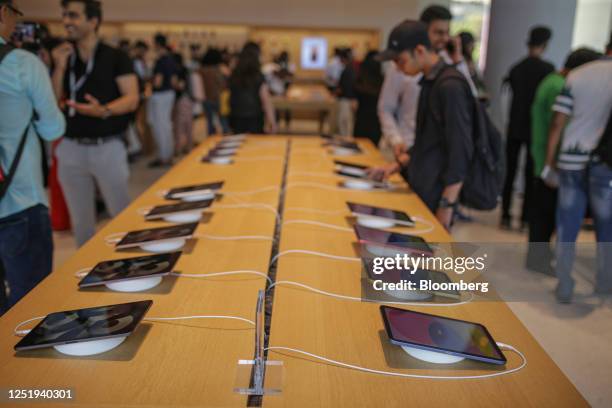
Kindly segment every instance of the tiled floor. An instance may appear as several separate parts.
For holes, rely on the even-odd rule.
[[[554,301],[553,291],[556,279],[524,270],[524,258],[526,235],[515,231],[502,231],[496,226],[500,215],[496,212],[484,213],[473,212],[474,221],[470,223],[460,223],[453,229],[453,235],[458,242],[488,242],[513,243],[515,256],[509,257],[507,267],[512,271],[496,289],[508,300],[517,299],[517,293],[521,292],[529,301],[510,301],[508,304],[593,407],[612,407],[612,388],[609,383],[612,376],[612,297],[591,297],[593,275],[592,262],[585,261],[576,272],[577,294],[574,304],[561,306]],[[164,170],[151,170],[146,167],[147,159],[142,159],[132,166],[131,186],[132,196],[136,197],[162,174]],[[54,237],[56,250],[55,255],[56,266],[62,263],[76,250],[70,233],[56,233]],[[593,242],[592,233],[583,233],[579,239],[583,242]],[[305,123],[297,123],[301,128],[297,131],[311,131],[313,126]],[[202,122],[196,124],[196,133],[202,134]]]

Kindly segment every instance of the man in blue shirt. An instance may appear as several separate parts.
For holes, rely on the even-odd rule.
[[[0,166],[7,175],[15,157],[24,131],[29,127],[24,149],[16,171],[6,193],[0,200],[0,289],[0,315],[11,307],[51,272],[53,247],[52,236],[41,167],[41,147],[36,134],[48,141],[59,138],[65,132],[65,122],[55,100],[48,72],[43,64],[34,54],[21,50],[12,50],[0,64]],[[18,18],[21,14],[15,0],[0,0],[0,47],[5,47],[13,32]],[[9,295],[5,298],[4,279],[8,283]],[[36,118],[30,127],[34,111]]]

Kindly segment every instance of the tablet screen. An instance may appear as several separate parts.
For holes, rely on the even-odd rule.
[[[152,229],[148,229],[129,232],[117,245],[117,247],[139,245],[137,244],[166,240],[176,238],[186,238],[191,237],[198,225],[196,221],[195,223],[182,224],[166,227]]]
[[[79,287],[86,287],[95,286],[110,282],[133,279],[152,276],[160,276],[169,274],[173,269],[182,252],[174,252],[148,256],[104,261],[96,265],[79,283]]]
[[[384,208],[360,204],[350,202],[346,202],[351,212],[355,214],[367,215],[399,221],[409,223],[414,223],[413,219],[405,212]]]
[[[370,167],[369,166],[361,165],[343,161],[339,160],[334,160],[334,164],[337,166],[344,167],[348,167],[362,170],[366,170]]]
[[[173,188],[166,194],[166,198],[170,199],[184,196],[204,191],[215,191],[220,190],[224,184],[223,180],[218,182],[214,182],[202,184],[181,187]]]
[[[474,323],[385,306],[381,306],[381,310],[389,338],[394,341],[408,345],[420,345],[428,348],[449,351],[461,354],[467,357],[478,357],[489,360],[494,360],[502,364],[507,361],[484,326]]]
[[[40,348],[80,341],[95,340],[105,338],[126,336],[133,332],[152,304],[151,300],[144,301],[60,312],[49,314],[35,327],[15,346],[15,350],[22,350]]]
[[[367,243],[371,243],[391,246],[400,248],[415,249],[431,252],[431,249],[424,239],[416,236],[387,231],[365,227],[356,224],[354,227],[359,240]]]
[[[203,201],[187,202],[183,202],[176,204],[164,205],[155,207],[144,217],[148,219],[157,218],[167,215],[179,213],[206,209],[212,204],[213,200],[201,200]]]

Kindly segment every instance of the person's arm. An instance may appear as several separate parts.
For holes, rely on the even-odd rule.
[[[52,50],[52,57],[54,64],[54,68],[52,74],[52,84],[54,93],[57,101],[61,101],[64,96],[64,78],[68,63],[68,60],[74,51],[74,48],[72,44],[68,42],[64,42]]]
[[[473,154],[473,126],[474,98],[468,94],[464,84],[457,80],[448,80],[440,86],[438,96],[441,103],[445,125],[446,165],[442,175],[444,186],[441,198],[452,204],[457,204],[460,194]],[[453,207],[443,208],[439,207],[436,216],[443,226],[449,229],[454,211]]]
[[[553,114],[548,133],[548,140],[546,160],[546,166],[551,169],[555,167],[558,148],[561,140],[563,130],[567,122],[573,111],[573,98],[571,92],[571,84],[572,80],[570,75],[566,81],[566,85],[560,94],[558,95],[552,108]]]
[[[259,93],[266,120],[266,132],[273,134],[277,132],[277,127],[275,111],[272,101],[268,86],[263,82],[259,89]]]
[[[395,67],[391,67],[384,79],[378,102],[378,114],[381,126],[383,136],[392,146],[401,145],[403,141],[395,115],[398,109],[402,90],[401,77],[402,73],[397,72]]]
[[[38,135],[44,139],[50,141],[60,138],[65,132],[66,125],[64,116],[60,110],[57,103],[47,69],[42,62],[32,55],[28,54],[29,60],[25,61],[23,69],[29,72],[24,76],[29,80],[24,84],[28,96],[31,101],[37,117],[34,123]]]
[[[561,138],[562,133],[565,126],[569,117],[567,114],[560,112],[554,112],[553,115],[548,133],[548,140],[546,158],[546,165],[551,169],[555,167],[558,148]]]
[[[127,55],[122,53],[118,58],[117,65],[114,72],[115,76],[115,80],[121,95],[120,97],[104,105],[99,102],[95,97],[89,94],[85,94],[86,103],[78,103],[75,101],[67,101],[67,105],[74,108],[80,115],[102,118],[113,116],[120,116],[135,111],[139,103],[139,94],[137,77],[133,69],[133,64]]]

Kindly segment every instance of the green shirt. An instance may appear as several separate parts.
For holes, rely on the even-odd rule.
[[[532,127],[531,154],[534,161],[534,171],[536,177],[540,176],[545,165],[548,141],[548,133],[553,114],[552,108],[557,97],[563,89],[565,84],[565,78],[560,74],[555,72],[550,74],[543,79],[539,85],[531,108],[531,125]]]

